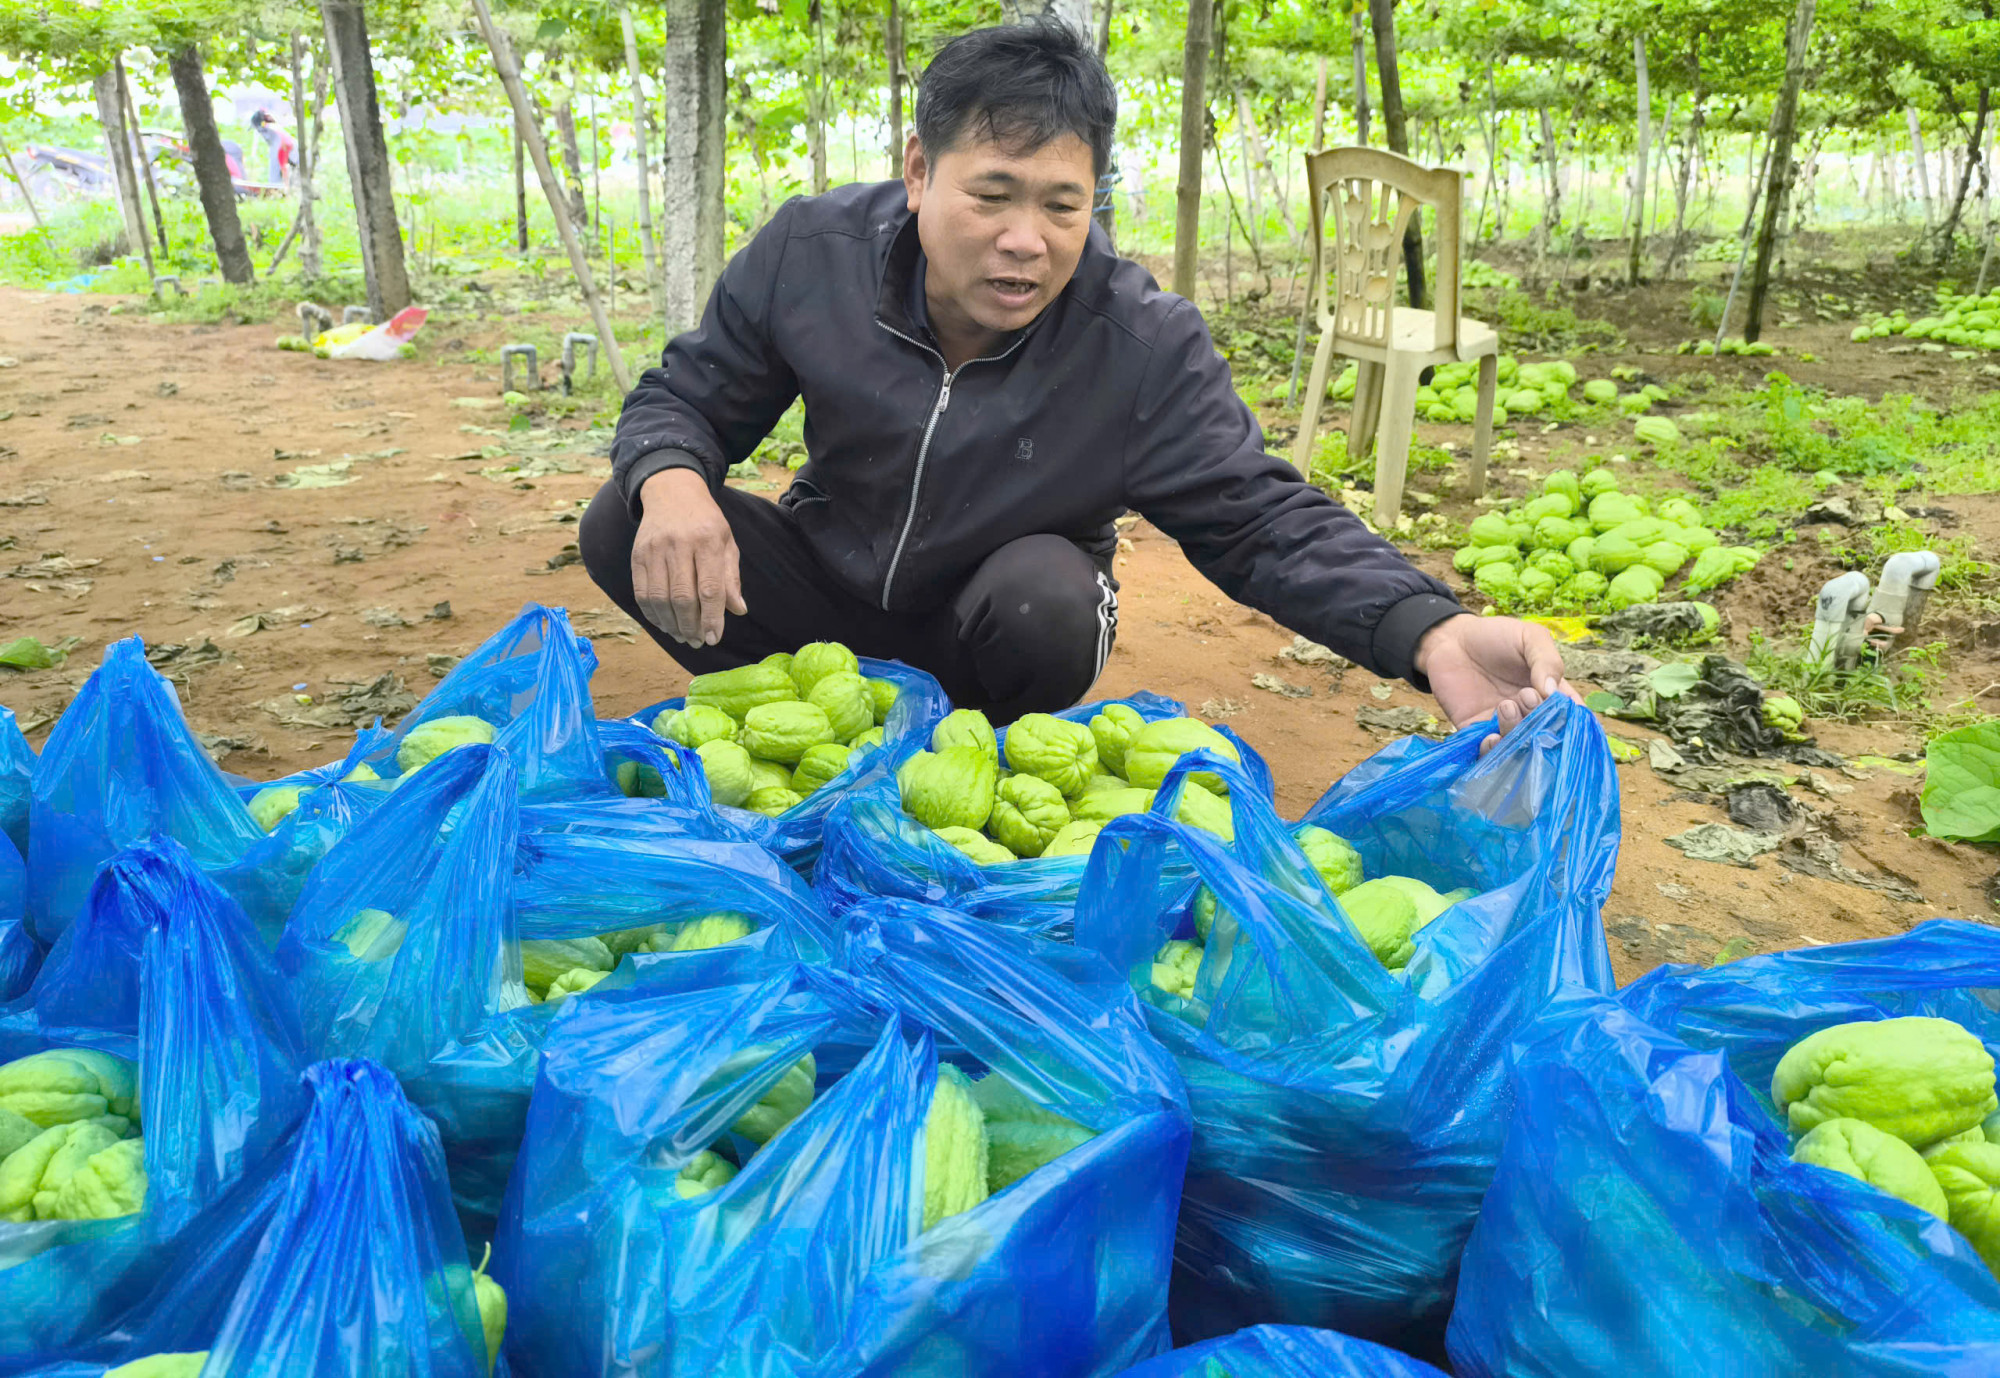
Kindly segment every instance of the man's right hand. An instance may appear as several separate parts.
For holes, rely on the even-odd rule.
[[[725,611],[740,616],[748,612],[741,593],[738,549],[727,520],[699,471],[676,467],[649,476],[640,488],[641,520],[632,548],[631,568],[635,598],[645,618],[668,635],[690,647],[714,646],[722,637]]]

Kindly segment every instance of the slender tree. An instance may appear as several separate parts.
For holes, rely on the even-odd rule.
[[[181,109],[184,128],[191,152],[197,187],[224,281],[245,286],[254,281],[254,271],[237,212],[235,194],[204,74],[200,49],[191,42],[169,54],[169,65]]]
[[[1212,42],[1215,0],[1189,0],[1183,56],[1179,162],[1172,288],[1178,295],[1193,299],[1198,271],[1199,233],[1203,147],[1208,133],[1205,88],[1208,54]]]
[[[1806,59],[1816,11],[1816,0],[1799,0],[1787,42],[1785,75],[1772,119],[1768,171],[1744,331],[1745,341],[1756,342],[1760,337],[1783,202],[1795,171],[1792,153],[1796,132],[1799,98],[1805,77]]]
[[[662,257],[668,332],[676,333],[694,326],[723,262],[724,194],[726,13],[725,0],[666,0],[667,42],[662,77],[666,113],[662,163]]]
[[[1632,188],[1632,215],[1628,267],[1628,286],[1639,286],[1645,233],[1647,194],[1647,167],[1651,129],[1650,89],[1645,34],[1642,30],[1634,35],[1634,67],[1637,96],[1636,149]]]
[[[620,7],[621,33],[630,83],[635,137],[635,164],[637,184],[639,222],[645,271],[656,314],[664,310],[664,305],[659,296],[658,266],[653,229],[649,167],[651,155],[647,134],[648,108],[644,93],[635,30],[629,7]]]
[[[1400,70],[1393,10],[1394,0],[1368,0],[1381,90],[1383,119],[1387,140],[1392,151],[1405,157],[1411,157],[1406,115],[1401,92]],[[1413,307],[1422,308],[1425,300],[1425,273],[1422,231],[1419,216],[1412,215],[1409,220],[1403,242],[1410,302]]]
[[[108,65],[93,78],[93,91],[100,121],[106,137],[114,185],[124,224],[128,252],[142,256],[149,281],[155,274],[152,247],[148,239],[140,203],[140,193],[132,156],[132,134],[127,125],[118,68]]]
[[[379,108],[362,0],[318,0],[327,40],[328,59],[340,118],[356,214],[359,242],[370,309],[382,321],[410,304],[411,292],[404,257],[404,246],[394,204],[389,159]]]

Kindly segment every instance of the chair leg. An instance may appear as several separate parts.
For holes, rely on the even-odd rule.
[[[1324,401],[1334,340],[1331,329],[1322,332],[1315,354],[1301,415],[1298,434],[1293,445],[1292,459],[1302,476],[1310,480],[1312,455],[1320,412]]]
[[[1378,429],[1382,398],[1384,371],[1383,365],[1360,360],[1357,364],[1357,378],[1348,437],[1348,452],[1351,460],[1358,461],[1365,459],[1374,441]]]
[[[1479,366],[1477,403],[1470,472],[1470,496],[1475,499],[1485,495],[1488,463],[1491,448],[1497,379],[1497,354],[1482,355]]]
[[[1399,513],[1413,428],[1418,369],[1407,355],[1391,352],[1381,403],[1381,428],[1376,467],[1374,520],[1377,528],[1385,534],[1393,530]]]

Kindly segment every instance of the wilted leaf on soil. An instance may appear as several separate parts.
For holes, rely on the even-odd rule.
[[[266,701],[261,707],[285,726],[331,729],[356,728],[369,725],[377,716],[390,723],[416,706],[417,698],[393,672],[386,672],[372,682],[334,681],[334,688],[315,703],[302,705],[288,695]]]
[[[1278,657],[1303,666],[1325,665],[1330,668],[1344,668],[1352,663],[1327,648],[1302,636],[1295,636],[1292,643],[1278,652]]]
[[[1681,696],[1701,680],[1701,675],[1697,666],[1689,662],[1675,662],[1661,665],[1648,676],[1648,684],[1659,697],[1671,699]]]
[[[63,639],[53,645],[46,645],[33,636],[26,636],[0,645],[0,666],[24,670],[36,670],[54,668],[62,664],[70,650],[80,643],[81,639],[74,637]]]
[[[1755,857],[1778,847],[1782,839],[1774,835],[1750,833],[1718,823],[1705,823],[1664,839],[1666,844],[1683,852],[1689,859],[1752,868]]]
[[[1405,735],[1415,734],[1440,735],[1440,724],[1435,717],[1416,707],[1407,705],[1384,709],[1365,704],[1356,709],[1356,722],[1365,730],[1380,734]]]
[[[392,609],[377,607],[363,610],[358,617],[368,626],[389,629],[406,627],[410,625],[403,617]]]
[[[1313,691],[1310,687],[1293,684],[1276,676],[1264,673],[1255,673],[1251,679],[1254,687],[1288,698],[1300,698],[1312,696]]]

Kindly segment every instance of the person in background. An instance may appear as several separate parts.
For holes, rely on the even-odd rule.
[[[260,108],[252,116],[250,122],[252,128],[264,141],[270,153],[270,172],[268,180],[273,183],[289,183],[296,153],[296,139],[280,125],[268,111]]]

